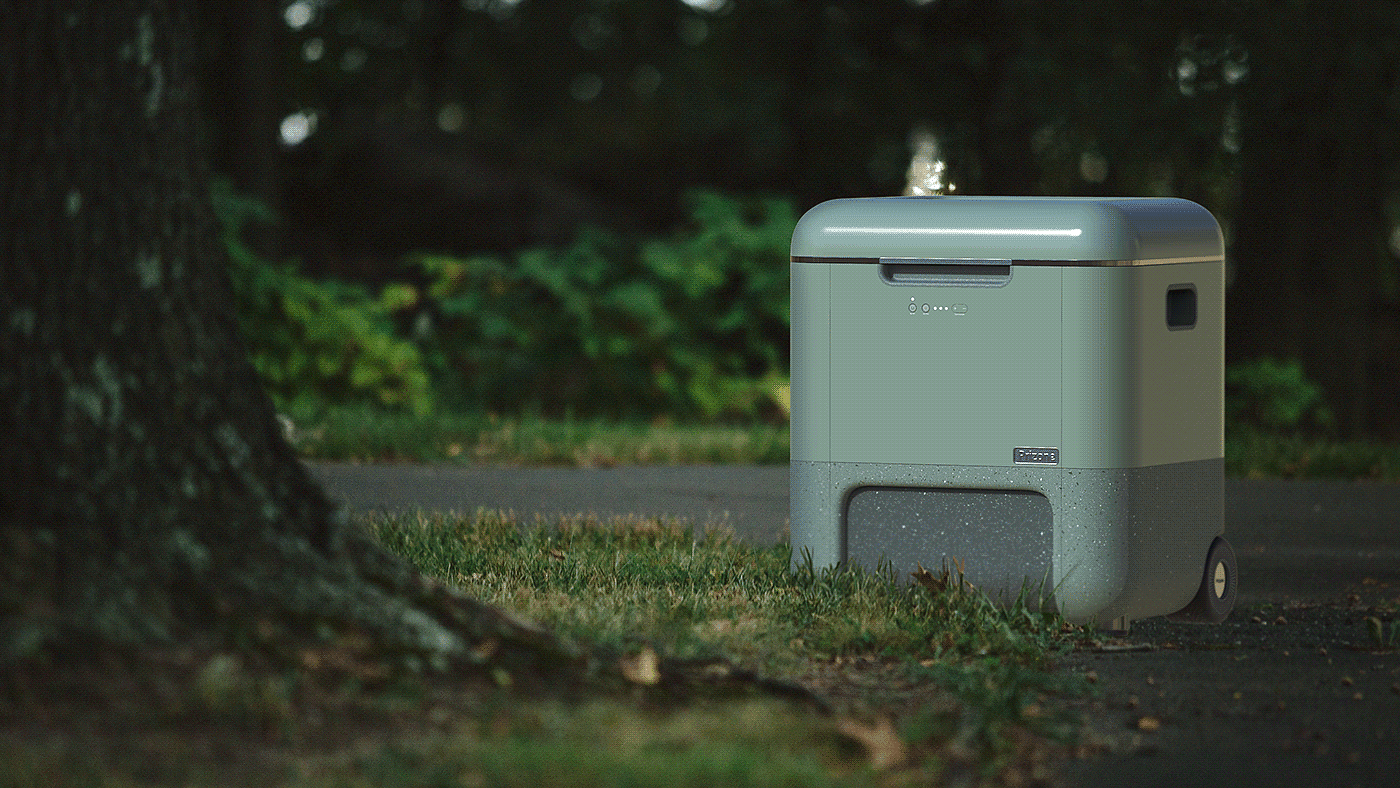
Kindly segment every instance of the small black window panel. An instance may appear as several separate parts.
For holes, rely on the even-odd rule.
[[[1166,319],[1167,327],[1171,330],[1182,330],[1194,328],[1197,321],[1197,292],[1195,286],[1190,284],[1169,286],[1166,295]]]

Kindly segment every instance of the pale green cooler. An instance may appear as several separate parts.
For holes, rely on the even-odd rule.
[[[1022,594],[1054,606],[1068,621],[1125,630],[1130,621],[1158,615],[1219,622],[1229,613],[1237,593],[1235,556],[1223,537],[1224,254],[1219,226],[1207,209],[1182,199],[911,197],[833,200],[808,210],[796,227],[791,244],[791,529],[794,567],[848,565],[908,571],[962,566],[967,581],[1004,602]]]

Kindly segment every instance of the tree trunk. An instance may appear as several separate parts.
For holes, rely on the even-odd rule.
[[[346,525],[285,444],[271,407],[245,357],[207,195],[192,77],[188,7],[172,0],[0,0],[0,112],[0,213],[6,224],[0,244],[0,478],[0,658],[21,656],[52,638],[78,636],[128,643],[157,642],[213,628],[230,613],[343,623],[394,647],[452,655],[476,638],[503,634],[549,639],[424,579]]]

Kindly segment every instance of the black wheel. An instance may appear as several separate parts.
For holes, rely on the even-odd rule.
[[[1224,621],[1233,608],[1237,597],[1238,584],[1236,556],[1230,544],[1222,537],[1216,537],[1208,550],[1200,588],[1194,599],[1183,609],[1169,616],[1172,620],[1217,623]]]

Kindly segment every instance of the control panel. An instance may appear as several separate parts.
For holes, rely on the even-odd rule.
[[[961,303],[945,305],[939,305],[927,303],[920,303],[912,296],[908,308],[910,315],[947,313],[953,315],[966,315],[968,310],[967,305]]]

